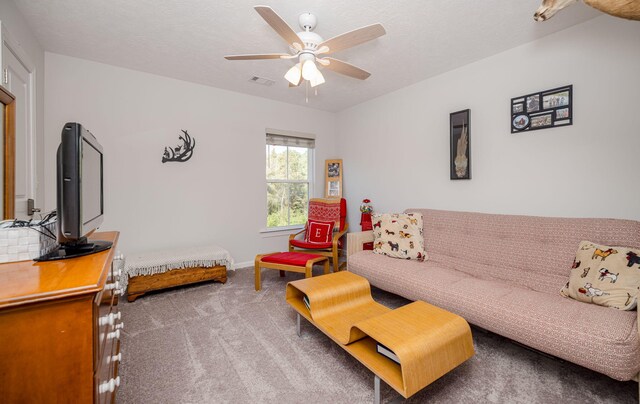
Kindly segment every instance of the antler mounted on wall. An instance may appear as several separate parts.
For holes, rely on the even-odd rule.
[[[640,0],[584,0],[584,3],[605,13],[618,17],[633,20],[640,20]],[[535,21],[544,21],[552,17],[558,11],[570,5],[578,2],[578,0],[543,0],[542,4],[534,14]]]
[[[170,147],[165,147],[162,159],[162,163],[170,161],[181,162],[185,162],[189,160],[192,156],[195,145],[195,139],[190,136],[186,130],[181,130],[185,136],[179,136],[179,140],[183,140],[183,144],[179,145],[174,148]]]

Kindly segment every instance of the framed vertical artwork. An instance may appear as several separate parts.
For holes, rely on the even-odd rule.
[[[573,103],[573,88],[571,84],[566,86],[552,89],[522,96],[511,99],[511,133],[513,133],[536,130],[560,126],[567,126],[572,125],[573,121],[572,107]]]
[[[470,109],[455,112],[450,114],[450,179],[454,180],[463,179],[471,179],[470,144]]]
[[[342,198],[342,174],[343,170],[342,163],[342,159],[336,159],[332,160],[325,160],[325,197],[330,198]]]

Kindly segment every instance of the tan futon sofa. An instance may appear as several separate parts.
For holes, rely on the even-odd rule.
[[[416,209],[409,209],[405,212],[419,212],[423,214],[425,249],[430,259],[424,262],[394,258],[362,250],[362,243],[374,240],[372,231],[348,234],[348,270],[365,277],[374,286],[412,300],[422,300],[460,315],[470,323],[536,349],[600,372],[618,380],[637,380],[640,369],[640,339],[638,328],[640,317],[637,311],[623,311],[581,302],[562,297],[559,292],[568,279],[579,244],[582,240],[613,246],[640,247],[640,222],[628,220],[537,217]]]

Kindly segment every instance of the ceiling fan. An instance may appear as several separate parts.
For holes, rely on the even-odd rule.
[[[321,55],[328,55],[352,47],[379,37],[387,33],[380,23],[365,26],[325,40],[313,31],[317,24],[317,17],[310,13],[300,14],[299,23],[303,30],[297,33],[271,8],[267,6],[255,6],[254,8],[267,23],[287,42],[291,53],[283,53],[232,55],[224,56],[228,60],[288,59],[297,59],[298,63],[288,70],[284,77],[290,82],[289,87],[298,86],[303,80],[307,80],[313,88],[325,82],[324,77],[317,67],[316,62],[325,68],[347,76],[362,80],[368,79],[370,73],[349,63],[329,57],[321,57]]]

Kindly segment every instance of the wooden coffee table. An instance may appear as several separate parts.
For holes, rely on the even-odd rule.
[[[295,281],[288,283],[286,293],[287,302],[297,311],[297,331],[300,336],[300,316],[305,318],[328,336],[374,373],[375,402],[380,403],[380,378],[406,399],[475,355],[469,324],[461,317],[422,301],[417,301],[396,309],[392,310],[374,301],[371,296],[369,283],[366,279],[352,273],[344,271],[323,276]],[[400,365],[377,352],[378,343],[384,345],[398,357]],[[305,305],[302,298],[306,295],[310,303],[310,310]]]

